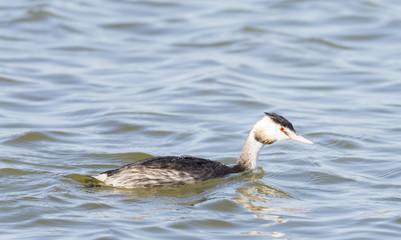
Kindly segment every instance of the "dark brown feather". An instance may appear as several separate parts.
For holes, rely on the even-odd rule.
[[[110,170],[103,172],[103,174],[107,174],[107,176],[111,176],[132,167],[138,166],[142,166],[148,169],[159,169],[180,171],[191,174],[198,177],[202,181],[212,178],[223,176],[232,172],[229,167],[218,162],[206,159],[189,156],[162,156],[141,160],[121,167],[121,168]]]
[[[296,132],[292,124],[286,119],[282,116],[272,112],[271,113],[267,112],[264,113],[271,118],[274,122],[295,132]]]

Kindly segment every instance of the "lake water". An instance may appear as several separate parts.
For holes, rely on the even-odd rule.
[[[401,2],[393,0],[319,1],[308,0],[198,1],[170,0],[144,1],[21,0],[1,2],[0,7],[0,207],[1,239],[298,239],[400,239],[401,231]],[[297,131],[316,144],[309,145],[292,142],[280,142],[264,148],[259,156],[258,169],[248,174],[236,174],[198,184],[148,189],[128,190],[97,186],[89,176],[151,156],[188,154],[234,165],[251,126],[264,115],[264,111],[275,111],[290,120]]]

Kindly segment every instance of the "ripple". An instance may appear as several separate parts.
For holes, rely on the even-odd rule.
[[[339,49],[350,50],[355,48],[345,46],[338,44],[333,41],[327,41],[327,40],[311,38],[312,39],[307,39],[308,42],[315,43],[323,44],[324,45],[333,48],[337,48]]]
[[[397,206],[401,171],[398,166],[400,153],[399,145],[400,86],[399,48],[400,6],[390,1],[220,1],[216,2],[198,1],[36,1],[5,1],[0,8],[0,131],[1,173],[0,221],[3,225],[2,237],[12,239],[34,238],[135,239],[228,239],[269,238],[276,239],[299,238],[333,239],[398,238],[400,220]],[[298,130],[316,143],[312,147],[290,142],[274,144],[262,150],[258,170],[244,174],[236,174],[198,184],[163,188],[126,190],[104,187],[88,176],[155,155],[189,154],[234,164],[252,124],[262,116],[264,111],[275,111],[287,117]]]
[[[33,144],[47,142],[71,142],[68,139],[73,136],[78,136],[78,135],[70,132],[56,131],[36,131],[32,132],[26,132],[20,135],[13,137],[13,138],[6,141],[4,143],[12,145],[27,144]]]
[[[45,172],[41,172],[29,170],[16,169],[12,168],[3,168],[1,169],[0,170],[0,174],[4,176],[17,175],[27,175],[36,174],[47,173]]]

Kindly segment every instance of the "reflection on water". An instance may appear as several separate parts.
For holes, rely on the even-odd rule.
[[[70,174],[65,176],[79,183],[84,187],[88,189],[94,189],[97,191],[105,193],[126,194],[138,198],[146,198],[162,196],[167,197],[173,197],[178,198],[191,195],[200,195],[206,191],[217,189],[223,185],[238,182],[252,182],[260,185],[254,189],[267,193],[268,190],[270,194],[277,194],[275,195],[269,195],[275,197],[291,197],[291,196],[279,190],[269,186],[264,185],[257,180],[263,177],[264,172],[260,167],[259,169],[248,173],[236,174],[232,174],[223,178],[211,179],[207,181],[194,184],[173,185],[148,188],[135,188],[131,189],[125,188],[118,188],[106,186],[96,179],[90,176],[78,174]],[[247,190],[247,187],[243,188]]]
[[[250,186],[243,187],[236,189],[239,195],[231,200],[242,205],[251,212],[253,212],[254,217],[266,220],[267,223],[264,223],[263,226],[272,226],[272,225],[284,223],[290,221],[282,215],[289,215],[285,213],[291,212],[295,212],[299,213],[302,210],[294,209],[282,209],[274,207],[271,202],[271,198],[287,198],[296,199],[296,198],[285,192],[274,187],[264,184],[258,180],[254,179],[248,180]],[[249,231],[245,234],[254,235],[269,235],[273,237],[280,238],[288,235],[286,233],[274,232]]]
[[[400,93],[401,6],[397,0],[318,1],[310,0],[191,1],[175,0],[123,1],[83,1],[18,0],[0,2],[0,29],[0,209],[1,237],[5,239],[126,239],[231,239],[342,239],[398,239],[400,234],[400,196],[401,168],[399,163],[401,135],[399,116],[401,116]],[[259,164],[266,172],[259,170],[254,173],[233,175],[199,184],[144,190],[127,190],[104,187],[89,176],[150,156],[187,154],[219,161],[229,165],[234,164],[251,125],[261,117],[264,111],[276,111],[291,120],[297,130],[315,142],[313,146],[285,143],[275,144],[261,151]]]
[[[261,226],[271,226],[289,221],[284,215],[288,216],[288,213],[297,213],[298,215],[303,211],[298,209],[280,208],[275,207],[271,200],[275,198],[290,199],[297,199],[288,193],[272,186],[266,185],[260,181],[265,173],[261,167],[253,172],[240,174],[234,174],[228,177],[221,179],[214,179],[199,183],[193,184],[166,186],[161,187],[132,189],[116,188],[102,185],[99,181],[91,177],[83,175],[73,174],[66,176],[82,184],[86,189],[103,194],[112,194],[123,195],[132,197],[130,201],[136,202],[139,198],[145,200],[155,198],[170,198],[170,204],[181,206],[193,207],[204,204],[211,200],[208,196],[208,193],[216,190],[226,185],[235,186],[239,181],[242,186],[235,189],[233,193],[236,196],[230,199],[254,214],[254,217],[266,221]],[[249,230],[251,231],[243,231],[244,234],[251,235],[268,235],[277,238],[285,237],[288,234],[279,232],[266,232]],[[215,206],[207,206],[209,210],[213,209],[219,211],[223,210],[222,204],[227,206],[227,202],[221,203],[216,201]],[[152,217],[149,215],[139,214],[131,217],[132,219],[139,220],[145,220]],[[168,201],[166,201],[163,205],[159,205],[160,209],[153,209],[159,211],[164,208]]]
[[[165,197],[173,197],[178,198],[187,196],[192,195],[200,195],[206,191],[212,189],[216,188],[220,185],[231,180],[229,178],[225,179],[212,179],[204,182],[193,184],[175,185],[154,187],[150,188],[119,188],[107,186],[103,185],[101,182],[94,178],[89,176],[77,174],[71,174],[66,176],[82,184],[85,188],[89,189],[93,189],[97,191],[102,193],[115,194],[125,194],[137,198]]]

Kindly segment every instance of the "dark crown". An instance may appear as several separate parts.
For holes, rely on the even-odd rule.
[[[286,119],[282,116],[272,112],[265,112],[266,115],[271,118],[271,120],[278,124],[291,130],[295,132],[296,132],[292,124]]]

